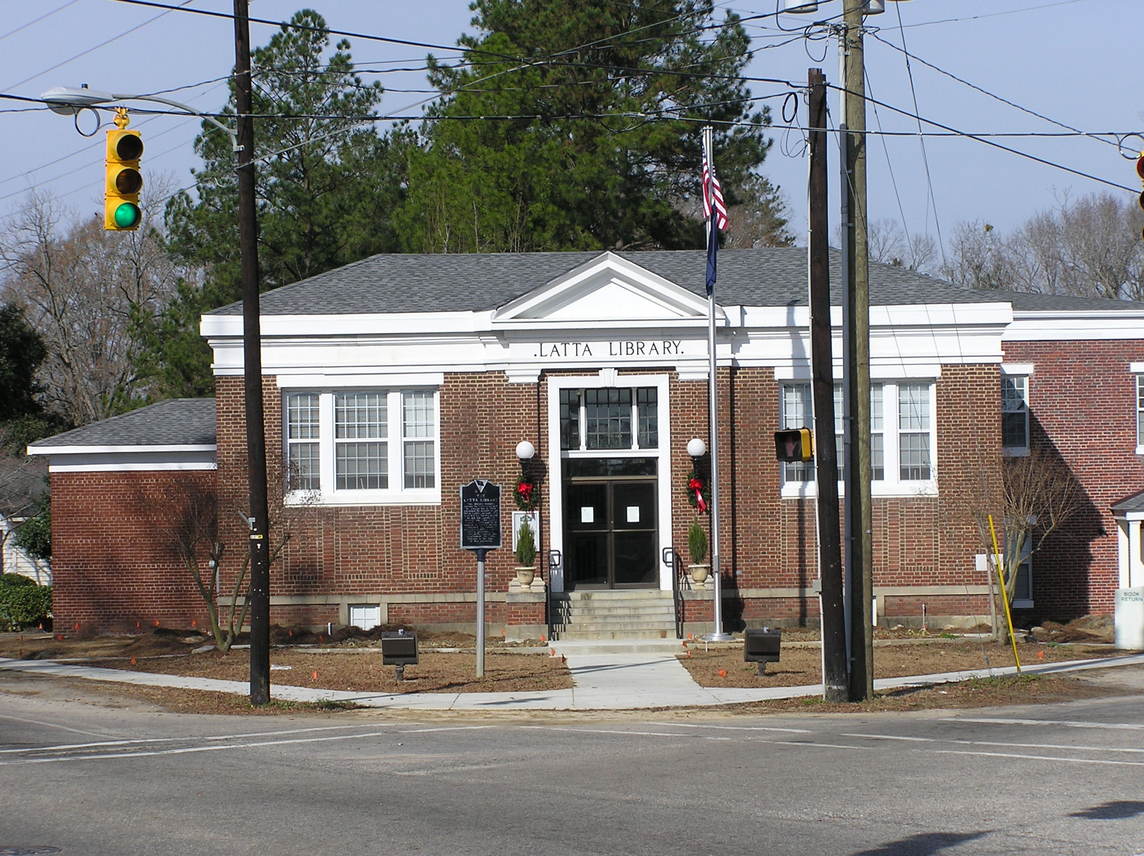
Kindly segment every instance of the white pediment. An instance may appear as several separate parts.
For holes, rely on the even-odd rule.
[[[606,252],[592,260],[501,307],[493,315],[493,327],[586,325],[605,325],[642,326],[705,320],[709,311],[706,299],[611,252]]]

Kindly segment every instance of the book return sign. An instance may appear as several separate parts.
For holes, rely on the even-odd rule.
[[[485,559],[488,550],[501,548],[501,516],[500,509],[501,487],[488,480],[475,479],[460,487],[460,510],[461,548],[475,552],[477,563],[476,678],[484,677],[485,641]]]

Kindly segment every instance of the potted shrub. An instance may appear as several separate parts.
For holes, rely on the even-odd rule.
[[[692,562],[689,566],[689,572],[697,588],[705,587],[710,568],[706,563],[708,548],[708,541],[706,532],[699,520],[694,520],[690,525],[688,535],[688,547]]]
[[[517,561],[516,578],[522,587],[528,587],[532,584],[535,575],[536,543],[531,520],[527,517],[522,520],[517,537],[515,556]]]

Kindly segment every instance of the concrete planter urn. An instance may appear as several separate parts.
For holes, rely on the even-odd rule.
[[[706,587],[706,583],[710,572],[710,565],[706,564],[694,564],[687,566],[692,580],[697,588],[702,588]]]
[[[530,587],[535,578],[535,570],[534,566],[517,566],[515,570],[517,582],[523,587]]]

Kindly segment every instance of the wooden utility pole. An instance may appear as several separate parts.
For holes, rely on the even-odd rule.
[[[829,278],[828,175],[826,84],[821,68],[808,70],[810,125],[809,228],[809,292],[814,435],[814,453],[817,487],[817,524],[823,655],[823,691],[826,702],[843,702],[849,698],[840,533],[837,453],[834,424],[832,335]]]
[[[255,195],[254,136],[252,113],[252,88],[247,0],[234,0],[235,66],[235,96],[238,146],[237,159],[238,211],[243,307],[245,420],[248,458],[250,579],[250,701],[252,705],[264,705],[270,701],[269,664],[269,527],[262,379],[259,293],[258,230]]]
[[[849,448],[846,470],[846,489],[848,509],[848,580],[850,619],[850,701],[860,701],[873,697],[872,598],[872,536],[870,424],[869,280],[863,32],[863,0],[844,0],[844,22],[841,48],[843,69],[845,162],[843,195],[846,214],[843,224],[847,282],[846,329],[847,401]]]

